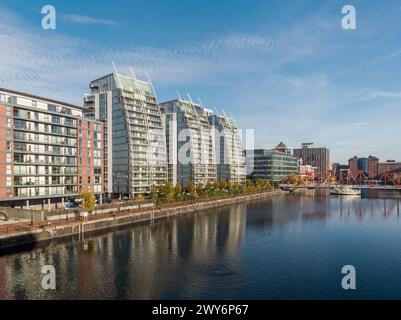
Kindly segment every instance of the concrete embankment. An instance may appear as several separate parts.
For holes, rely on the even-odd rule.
[[[275,191],[245,195],[191,204],[186,204],[168,207],[163,207],[159,209],[146,209],[139,211],[129,211],[117,214],[117,207],[114,215],[110,211],[110,216],[93,218],[87,221],[79,221],[56,225],[47,225],[43,227],[31,230],[14,232],[0,235],[0,249],[7,249],[20,246],[24,246],[43,241],[47,241],[53,239],[75,235],[81,236],[86,233],[99,230],[110,229],[120,226],[151,220],[185,214],[201,210],[227,206],[233,204],[257,199],[261,199],[286,194],[282,191]]]

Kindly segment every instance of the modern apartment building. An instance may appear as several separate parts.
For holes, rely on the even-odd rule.
[[[217,178],[217,174],[214,139],[215,139],[213,131],[209,121],[212,111],[204,108],[200,105],[196,104],[188,100],[179,99],[166,102],[160,104],[161,109],[164,116],[165,128],[169,163],[168,176],[169,181],[173,184],[178,182],[185,187],[190,181],[198,185],[203,185],[209,182],[214,182]]]
[[[103,144],[103,126],[101,122],[83,118],[83,109],[78,106],[11,90],[0,88],[0,149],[4,152],[0,153],[0,206],[15,206],[51,208],[65,202],[67,198],[76,197],[84,189],[94,192],[100,199],[103,192],[103,158],[102,154]]]
[[[247,177],[252,180],[266,179],[271,181],[278,182],[290,175],[298,173],[298,167],[299,161],[296,157],[292,156],[287,153],[275,150],[261,149],[257,149],[253,150],[246,150],[246,155],[247,165],[253,168],[253,171]]]
[[[330,152],[328,148],[322,147],[314,147],[314,143],[302,143],[301,148],[297,148],[293,150],[293,155],[299,159],[302,159],[304,165],[309,165],[317,168],[317,174],[325,172],[331,170],[330,163]]]
[[[162,108],[162,116],[163,124],[165,131],[166,140],[167,160],[168,165],[167,168],[167,180],[174,186],[178,183],[178,140],[177,117],[177,113],[165,113]],[[181,184],[183,181],[180,181]]]
[[[217,169],[217,179],[219,180],[228,181],[236,183],[245,183],[246,179],[246,168],[244,152],[238,129],[234,121],[231,117],[220,115],[211,115],[209,118],[209,122],[213,130],[214,130],[215,142],[214,141]]]
[[[167,162],[166,145],[160,110],[153,87],[150,82],[139,80],[131,76],[119,74],[115,72],[90,82],[91,93],[84,95],[84,105],[89,110],[88,115],[105,122],[105,148],[104,152],[105,164],[105,188],[108,195],[115,194],[126,195],[132,198],[140,194],[149,193],[152,185],[164,185],[167,178]]]

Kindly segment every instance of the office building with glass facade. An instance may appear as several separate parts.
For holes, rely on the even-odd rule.
[[[292,156],[287,153],[281,152],[276,150],[260,149],[256,149],[254,150],[246,150],[246,159],[248,168],[252,168],[252,172],[248,175],[248,179],[255,180],[262,179],[266,179],[274,182],[278,182],[282,180],[288,176],[293,174],[297,174],[298,170],[299,160],[295,157]]]
[[[166,145],[160,110],[152,84],[133,77],[116,73],[112,73],[90,82],[91,93],[84,95],[84,105],[89,110],[88,115],[105,123],[105,148],[104,152],[105,164],[105,185],[106,191],[109,195],[113,194],[126,195],[133,199],[136,195],[149,193],[153,185],[164,185],[167,178],[167,162]]]
[[[102,154],[103,144],[103,126],[101,122],[83,118],[84,111],[81,107],[58,101],[6,89],[0,89],[0,147],[3,151],[0,155],[0,206],[31,206],[49,208],[63,203],[69,198],[78,196],[83,189],[91,191],[100,197],[103,192],[103,158]]]
[[[188,100],[178,99],[166,102],[160,104],[163,115],[168,153],[168,179],[173,184],[178,182],[185,187],[190,180],[197,185],[204,185],[209,182],[213,182],[217,180],[217,175],[214,139],[215,139],[212,127],[209,122],[209,117],[213,112],[205,108]]]
[[[217,167],[217,179],[220,180],[243,184],[246,180],[246,172],[244,151],[238,129],[234,121],[231,117],[220,115],[209,115],[209,122],[214,132],[216,161]]]

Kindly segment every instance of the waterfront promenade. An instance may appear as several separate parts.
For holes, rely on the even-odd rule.
[[[0,299],[254,299],[340,299],[385,298],[394,299],[401,296],[401,288],[395,279],[401,272],[401,250],[396,244],[401,241],[401,220],[397,208],[401,199],[390,193],[391,198],[369,197],[347,197],[331,196],[323,191],[311,191],[281,196],[267,197],[155,220],[87,233],[82,237],[75,235],[2,251],[0,258]],[[356,266],[358,289],[351,292],[341,288],[341,267],[347,264]],[[43,290],[41,286],[43,265],[53,265],[56,271],[56,290]]]
[[[277,191],[267,191],[235,196],[228,196],[210,200],[206,200],[189,203],[189,202],[168,204],[150,208],[125,209],[122,207],[117,207],[107,213],[98,213],[85,217],[81,216],[77,217],[71,217],[67,216],[49,221],[26,221],[15,223],[11,223],[0,226],[0,249],[6,249],[48,240],[75,235],[82,236],[88,232],[105,229],[146,221],[153,221],[161,218],[190,213],[199,210],[220,207],[250,200],[282,195],[286,193],[279,190]]]

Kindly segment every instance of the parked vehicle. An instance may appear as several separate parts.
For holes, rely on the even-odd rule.
[[[74,202],[73,201],[69,201],[65,203],[65,208],[70,209],[70,208],[74,208]]]

